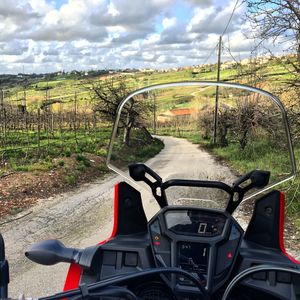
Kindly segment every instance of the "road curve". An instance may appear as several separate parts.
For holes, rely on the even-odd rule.
[[[99,180],[68,193],[42,201],[32,209],[32,213],[16,221],[0,226],[0,230],[3,234],[7,245],[6,253],[11,265],[11,281],[9,289],[10,297],[15,298],[22,292],[27,296],[34,297],[49,295],[62,290],[68,266],[62,263],[54,266],[41,266],[33,263],[25,258],[24,251],[30,245],[43,239],[56,238],[60,240],[70,247],[84,247],[92,245],[104,239],[110,235],[112,224],[113,187],[122,177],[114,175],[109,175],[103,180]],[[186,177],[187,172],[193,179],[218,178],[231,183],[234,177],[229,168],[219,163],[209,154],[195,145],[183,139],[168,137],[161,137],[166,147],[154,158],[150,159],[147,163],[153,169],[164,179]],[[146,193],[142,192],[144,200],[143,204],[148,220],[158,211],[158,207],[154,200]]]

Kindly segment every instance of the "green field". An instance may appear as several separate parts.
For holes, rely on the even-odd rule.
[[[208,80],[216,80],[216,65],[211,65],[209,68],[205,67],[193,69],[163,72],[151,72],[147,73],[139,72],[122,74],[104,75],[100,76],[74,79],[63,79],[60,75],[55,79],[43,79],[42,81],[13,87],[9,91],[9,96],[6,100],[16,104],[20,103],[26,98],[27,105],[29,110],[37,107],[48,99],[59,100],[66,104],[74,101],[75,94],[81,105],[90,104],[90,88],[93,83],[97,83],[107,77],[110,80],[118,81],[119,76],[125,76],[129,89],[134,90],[145,86],[162,83],[181,81]],[[274,88],[280,85],[293,76],[289,71],[289,65],[285,64],[285,60],[283,58],[282,61],[274,60],[259,66],[255,73],[256,78],[266,82]],[[250,80],[247,78],[252,71],[250,66],[233,66],[229,69],[221,70],[221,80],[235,82],[245,83]]]

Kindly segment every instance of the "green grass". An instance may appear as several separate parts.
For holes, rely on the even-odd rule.
[[[82,161],[85,167],[89,167],[90,162],[81,153],[92,153],[101,156],[106,157],[106,148],[108,144],[111,132],[111,126],[107,125],[103,125],[96,133],[92,135],[83,130],[78,130],[76,137],[75,139],[74,132],[68,130],[68,131],[63,132],[62,136],[57,133],[53,135],[49,135],[49,143],[46,133],[41,133],[40,148],[38,147],[36,139],[36,133],[32,132],[28,132],[28,136],[24,133],[16,132],[10,135],[14,144],[14,145],[3,148],[0,148],[0,152],[2,160],[2,164],[5,168],[17,171],[48,170],[54,167],[46,163],[57,157],[70,157],[73,153],[77,155],[77,160]],[[19,146],[16,148],[15,144]]]
[[[280,149],[276,150],[276,145],[272,145],[269,140],[261,140],[246,146],[245,149],[241,149],[239,143],[232,143],[226,147],[212,147],[211,151],[219,157],[230,163],[233,167],[236,170],[241,174],[254,169],[258,166],[262,169],[269,170],[273,170],[274,174],[278,174],[287,171],[285,167],[290,165],[288,153],[282,154]]]
[[[256,147],[257,151],[255,157],[246,147],[245,151],[241,151],[238,144],[232,144],[227,147],[211,147],[209,151],[221,158],[231,165],[233,169],[237,170],[241,174],[247,171],[257,168],[257,165],[263,166],[263,169],[268,170],[272,169],[274,174],[288,171],[288,167],[290,164],[288,154],[280,152],[280,148],[277,152],[275,147],[270,145],[265,141],[263,141]],[[300,196],[300,178],[296,177],[292,182],[285,183],[277,187],[277,188],[286,192],[286,211],[288,216],[292,216],[300,225],[300,204],[299,200]],[[296,161],[300,162],[300,150],[299,146],[296,146],[295,151]],[[286,165],[286,168],[282,167]],[[271,178],[272,180],[272,173]]]
[[[67,175],[63,178],[65,183],[69,185],[75,185],[77,181],[77,173],[75,174],[76,173]]]
[[[23,208],[17,206],[13,206],[9,212],[9,214],[14,216],[15,215],[16,215],[24,210],[23,209]]]

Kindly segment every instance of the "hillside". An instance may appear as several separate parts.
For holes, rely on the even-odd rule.
[[[81,72],[66,74],[54,74],[28,77],[19,75],[18,80],[6,79],[2,85],[4,91],[0,109],[0,175],[5,181],[5,190],[0,191],[0,202],[6,205],[13,197],[14,192],[13,187],[8,186],[8,176],[12,185],[17,186],[18,193],[24,200],[30,193],[23,185],[16,184],[12,176],[21,172],[33,174],[32,183],[43,174],[50,174],[45,182],[51,178],[51,171],[60,174],[61,179],[60,184],[54,184],[53,192],[70,188],[83,179],[89,180],[94,176],[99,176],[107,171],[105,164],[106,151],[111,131],[111,123],[103,120],[100,114],[94,110],[94,101],[93,86],[107,80],[117,85],[121,77],[126,82],[128,91],[155,84],[178,81],[215,80],[217,68],[216,64],[158,71],[151,70],[146,72],[137,71],[94,73]],[[282,57],[275,59],[261,60],[256,62],[236,63],[229,62],[222,64],[221,75],[221,80],[258,86],[280,96],[284,103],[290,106],[291,96],[287,82],[294,77],[290,70],[290,57]],[[158,96],[157,103],[158,112],[182,113],[182,109],[189,110],[189,104],[195,95],[197,89],[183,88],[177,94],[167,98],[168,92],[164,93],[163,103]],[[15,213],[30,205],[30,201],[22,201],[18,203],[10,202],[9,208],[6,212]],[[215,149],[214,153],[228,160],[233,160],[227,154],[225,149]],[[214,88],[207,88],[202,95],[211,96],[215,93]],[[299,193],[297,187],[290,190],[292,198]],[[298,211],[298,205],[289,208],[294,213]],[[296,140],[296,153],[299,157],[299,146]],[[34,197],[41,197],[41,193]],[[92,158],[94,154],[98,159]]]

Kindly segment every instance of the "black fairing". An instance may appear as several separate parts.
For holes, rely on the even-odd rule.
[[[275,265],[279,267],[298,269],[299,265],[289,259],[283,251],[281,243],[282,236],[281,227],[283,224],[281,217],[284,213],[284,204],[281,199],[281,192],[274,190],[256,201],[253,214],[240,248],[239,259],[237,266],[237,273],[254,266],[263,265]],[[299,299],[299,278],[286,273],[270,271],[268,272],[260,272],[244,280],[241,285],[242,289],[249,288],[255,291],[268,294],[271,299],[284,299],[284,300],[295,299]],[[270,299],[265,297],[257,299]]]
[[[125,182],[120,182],[118,186],[118,220],[117,225],[116,236],[121,235],[127,235],[134,234],[143,233],[147,232],[147,219],[142,205],[141,194],[135,189],[131,186]]]
[[[0,234],[0,299],[6,299],[8,296],[8,292],[9,274],[9,266],[5,256],[5,245],[3,237],[1,233]]]
[[[279,233],[280,223],[280,191],[274,190],[258,200],[255,204],[253,215],[245,234],[244,240],[250,241],[265,247],[276,249],[280,249]]]
[[[94,253],[90,255],[88,261],[85,265],[91,264],[90,272],[86,269],[81,278],[81,283],[92,282],[96,280],[102,280],[112,276],[131,273],[140,270],[150,268],[154,266],[147,226],[147,219],[142,205],[141,194],[126,182],[120,182],[118,186],[115,205],[117,205],[117,209],[115,217],[116,229],[114,236],[104,244],[91,248]]]
[[[113,277],[137,272],[158,267],[168,267],[185,269],[195,276],[199,274],[199,279],[212,299],[221,299],[224,289],[233,277],[241,272],[254,266],[265,265],[275,265],[280,267],[298,269],[298,265],[282,252],[281,238],[284,206],[280,191],[272,191],[256,201],[252,218],[245,234],[242,229],[228,212],[199,208],[191,206],[166,207],[161,210],[148,222],[142,205],[141,194],[126,182],[120,182],[116,188],[115,201],[115,226],[113,236],[104,243],[81,250],[77,262],[83,269],[80,280],[80,284],[106,280]],[[236,287],[229,299],[285,299],[299,299],[300,294],[298,278],[276,271],[262,271],[245,279]],[[181,277],[174,276],[164,277],[153,275],[144,278],[126,281],[125,285],[139,297],[146,299],[161,299],[168,300],[173,299],[173,292],[176,299],[203,299],[197,289]],[[216,227],[219,231],[215,234],[208,232],[177,231],[173,228],[178,220],[174,212],[183,211],[188,215],[189,210],[201,212],[201,220],[212,229]],[[207,259],[198,261],[195,252]],[[187,256],[188,262],[181,260],[182,256]],[[172,225],[168,225],[167,221],[177,221]],[[174,218],[167,217],[167,213],[172,214]],[[148,295],[160,295],[153,298]]]

